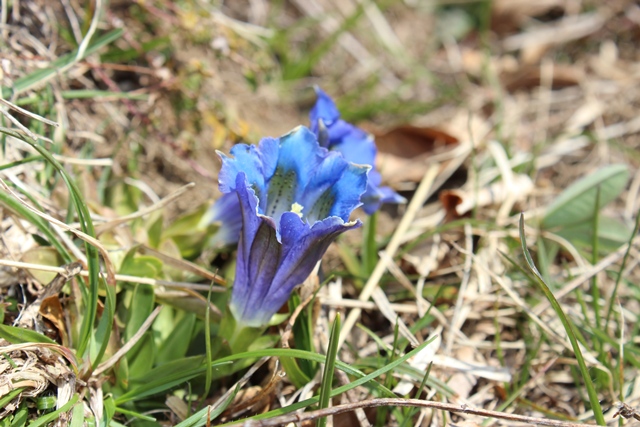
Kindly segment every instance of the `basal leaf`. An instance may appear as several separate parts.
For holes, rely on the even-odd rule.
[[[624,189],[629,178],[629,171],[625,165],[618,164],[606,166],[588,175],[574,183],[564,190],[547,209],[541,225],[545,229],[568,226],[587,221],[593,217],[598,188],[600,186],[600,198],[599,207],[604,206],[618,197]]]

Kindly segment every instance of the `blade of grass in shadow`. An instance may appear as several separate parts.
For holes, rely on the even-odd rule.
[[[116,308],[116,290],[112,287],[107,285],[104,287],[106,295],[103,312],[95,332],[95,342],[101,343],[98,352],[95,357],[92,367],[93,370],[98,366],[108,347],[110,335],[111,335]]]
[[[567,317],[553,294],[547,285],[536,267],[528,250],[524,227],[524,214],[521,214],[519,224],[519,232],[522,250],[529,268],[533,274],[539,286],[560,319],[566,332],[571,344],[582,376],[585,384],[596,422],[602,426],[606,425],[597,393],[595,389],[576,337],[573,326]]]
[[[139,412],[124,408],[118,407],[117,409],[116,407],[116,412],[144,421],[148,421],[153,422],[157,421],[155,418],[141,413]]]
[[[319,395],[319,409],[329,408],[334,373],[338,350],[340,326],[341,324],[339,312],[335,319],[331,330],[329,343],[327,351],[326,358]],[[327,423],[327,417],[323,417],[318,420],[317,425],[319,427],[325,427]]]

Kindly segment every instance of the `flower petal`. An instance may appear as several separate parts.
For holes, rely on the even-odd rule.
[[[323,91],[317,86],[315,86],[316,96],[317,94],[317,100],[310,112],[311,130],[318,135],[318,121],[322,120],[323,124],[328,128],[332,126],[340,117],[340,114],[333,100]]]
[[[243,172],[239,172],[236,187],[237,195],[240,201],[243,227],[238,246],[238,252],[236,266],[236,273],[230,306],[235,319],[244,319],[247,326],[255,322],[255,325],[260,325],[264,317],[268,320],[280,306],[274,307],[264,302],[279,264],[281,248],[281,244],[278,240],[275,225],[271,219],[257,214],[257,199],[252,189],[248,187]]]
[[[370,165],[373,169],[369,172],[367,189],[360,199],[367,214],[371,214],[378,210],[383,203],[405,203],[406,199],[396,193],[388,187],[380,188],[381,176],[375,169],[375,159],[378,151],[373,137],[361,129],[341,119],[340,114],[333,100],[324,92],[316,86],[317,100],[310,113],[311,126],[320,139],[328,139],[328,148],[341,153],[347,161],[359,164]]]
[[[326,251],[328,247],[341,233],[361,226],[361,221],[346,223],[337,217],[331,217],[316,223],[311,227],[293,212],[287,212],[281,217],[280,230],[282,245],[282,250],[280,264],[277,272],[273,279],[273,284],[268,293],[270,299],[278,301],[282,305],[289,297],[292,290],[306,279]]]
[[[353,210],[360,205],[360,198],[366,188],[369,166],[350,164],[339,154],[331,151],[319,167],[311,180],[306,193],[300,197],[300,205],[309,207],[303,217],[311,224],[331,216],[337,216],[346,222]]]
[[[214,202],[203,216],[200,223],[204,226],[214,223],[219,223],[219,228],[211,238],[208,245],[212,247],[219,246],[223,246],[237,244],[242,226],[242,219],[240,206],[237,194],[234,192],[223,194],[219,199]]]
[[[340,152],[348,161],[359,164],[365,164],[373,166],[377,153],[377,149],[373,137],[362,130],[345,122],[349,130],[343,134],[341,138],[337,140],[331,139],[331,131],[330,138],[332,142],[330,148]]]

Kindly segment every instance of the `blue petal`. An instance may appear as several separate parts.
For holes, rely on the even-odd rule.
[[[331,151],[317,170],[309,185],[306,193],[300,199],[299,203],[307,209],[302,211],[305,219],[311,224],[331,216],[336,216],[347,222],[351,212],[360,205],[360,197],[366,189],[368,166],[360,166],[348,162],[339,154]]]
[[[321,120],[326,127],[329,128],[340,118],[340,114],[333,100],[323,91],[316,85],[315,89],[317,97],[316,103],[310,112],[311,129],[314,133],[319,134],[318,129],[318,121]]]
[[[259,148],[253,145],[243,144],[237,144],[233,146],[231,150],[232,158],[227,156],[223,153],[217,152],[221,159],[223,164],[218,177],[220,189],[224,194],[236,190],[236,178],[239,172],[244,172],[248,183],[254,190],[260,201],[266,201],[266,181],[274,172],[277,159],[278,140],[273,138],[264,138],[260,141]],[[265,207],[261,202],[260,209],[263,211]]]
[[[273,279],[273,285],[269,291],[269,297],[281,305],[288,300],[292,290],[306,279],[326,251],[329,245],[342,233],[348,230],[361,226],[360,220],[345,224],[340,218],[332,217],[316,223],[311,227],[293,212],[283,214],[280,226],[282,246],[282,253],[279,268]]]
[[[310,113],[310,117],[312,128],[319,138],[328,139],[328,143],[324,144],[331,150],[340,152],[347,161],[359,164],[370,165],[373,169],[369,172],[367,189],[360,199],[367,214],[371,214],[378,210],[383,203],[406,203],[405,199],[387,187],[380,187],[381,177],[374,167],[377,150],[373,137],[361,129],[341,119],[340,114],[333,100],[324,92],[316,86],[317,101]]]
[[[374,165],[377,149],[373,137],[355,126],[349,125],[349,131],[345,133],[341,139],[336,141],[332,141],[331,149],[338,151],[349,161],[354,163],[361,164]]]
[[[406,203],[406,199],[398,194],[389,187],[378,187],[370,181],[368,184],[366,192],[361,196],[362,207],[366,214],[371,215],[379,209],[383,203],[388,203],[401,204]]]
[[[265,295],[268,291],[279,262],[281,246],[277,238],[275,227],[272,220],[257,213],[257,199],[254,192],[247,184],[244,173],[240,172],[236,182],[237,194],[240,202],[242,221],[242,230],[238,246],[235,277],[230,306],[231,311],[236,319],[249,319],[245,322],[248,326],[253,318],[269,318],[275,313],[270,306],[264,304]]]
[[[238,175],[237,188],[243,219],[243,231],[239,242],[236,272],[230,307],[235,319],[244,325],[257,327],[266,325],[269,320],[288,299],[293,289],[306,279],[329,246],[342,232],[361,226],[360,221],[346,223],[337,217],[330,217],[311,226],[293,212],[285,212],[282,216],[278,234],[271,219],[256,213],[257,203],[253,190],[246,186],[243,175]]]
[[[273,176],[269,178],[266,210],[265,214],[272,217],[277,224],[283,212],[289,212],[293,203],[299,203],[299,199],[304,195],[312,175],[327,154],[327,151],[319,146],[314,134],[304,127],[298,127],[288,134],[281,137],[276,168]]]
[[[231,245],[237,243],[242,225],[242,219],[240,206],[237,194],[234,192],[230,192],[222,195],[218,200],[213,203],[202,218],[201,224],[206,225],[215,223],[219,223],[219,228],[209,241],[210,247]]]

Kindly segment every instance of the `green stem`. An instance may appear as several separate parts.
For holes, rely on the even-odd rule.
[[[232,354],[237,354],[247,351],[256,340],[258,338],[264,334],[266,328],[261,328],[251,327],[237,322],[228,308],[227,308],[221,322],[220,329],[220,336],[227,341]]]

